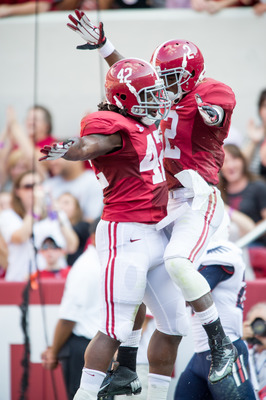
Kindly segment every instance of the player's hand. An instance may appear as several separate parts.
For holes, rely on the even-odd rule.
[[[210,104],[202,101],[202,100],[199,94],[196,94],[195,97],[197,103],[198,109],[205,123],[209,125],[216,125],[219,121],[219,115],[216,109]]]
[[[39,151],[45,155],[39,159],[39,161],[48,160],[55,160],[64,156],[75,141],[71,139],[67,141],[59,143],[55,143],[51,146],[46,145]]]
[[[56,368],[58,364],[58,360],[54,353],[53,352],[51,347],[47,347],[47,349],[41,354],[42,364],[45,369],[50,370],[54,369]]]
[[[83,11],[75,10],[76,18],[69,14],[68,18],[73,23],[67,23],[68,27],[80,35],[87,43],[83,45],[77,46],[77,49],[88,49],[92,50],[101,47],[105,44],[106,40],[104,33],[103,26],[102,22],[99,23],[99,27],[93,25]]]

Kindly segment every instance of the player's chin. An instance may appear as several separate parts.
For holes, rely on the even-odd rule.
[[[158,112],[158,110],[156,109],[150,111],[151,116],[155,118],[157,116]]]

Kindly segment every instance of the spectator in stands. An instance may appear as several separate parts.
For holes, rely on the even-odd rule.
[[[265,139],[260,148],[260,174],[266,181],[266,139]]]
[[[81,208],[79,202],[75,196],[70,193],[63,193],[57,200],[57,209],[64,211],[68,218],[71,224],[73,229],[76,233],[78,237],[79,242],[77,251],[75,253],[67,255],[67,265],[72,266],[76,260],[84,251],[89,238],[90,224],[84,220]]]
[[[42,0],[38,1],[32,0],[27,1],[23,0],[2,0],[0,7],[0,18],[14,16],[26,15],[51,11],[69,10],[73,10],[81,5],[81,0]]]
[[[37,12],[39,13],[51,11],[53,0],[30,1],[20,0],[3,0],[5,1],[1,1],[0,10],[0,18],[13,16],[33,14]]]
[[[8,264],[5,279],[8,281],[25,281],[35,269],[35,264],[33,247],[31,239],[32,235],[34,216],[44,214],[43,202],[38,189],[41,182],[41,177],[37,172],[28,171],[21,174],[16,180],[12,192],[12,200],[11,202],[12,208],[1,211],[0,216],[0,232],[8,246]]]
[[[229,239],[233,242],[235,242],[243,236],[247,234],[252,231],[255,227],[256,226],[254,221],[249,216],[238,210],[231,208],[227,205],[225,203],[225,209],[229,216],[230,216],[230,220],[231,222],[229,228]]]
[[[256,304],[248,311],[246,320],[243,324],[243,339],[246,340],[249,346],[249,358],[251,373],[251,375],[255,389],[257,389],[258,399],[262,400],[266,400],[266,302]]]
[[[44,177],[47,172],[47,163],[40,167],[38,161],[40,154],[38,149],[42,147],[43,143],[52,143],[56,140],[51,135],[51,117],[49,111],[41,106],[36,106],[29,110],[27,117],[26,130],[25,130],[18,121],[14,110],[11,106],[7,108],[6,119],[6,124],[0,136],[0,163],[2,174],[1,173],[0,183],[2,187],[4,184],[9,185],[12,180],[10,169],[11,167],[15,169],[14,174],[17,175],[26,169],[32,169],[34,164],[39,173]],[[18,169],[14,165],[18,163]],[[12,155],[15,150],[16,152]]]
[[[136,9],[165,7],[165,0],[99,0],[98,2],[95,0],[83,0],[80,9],[87,11],[99,9],[99,10],[110,9]]]
[[[55,204],[49,194],[44,191],[44,205],[46,212],[46,217],[35,221],[33,230],[34,236],[34,243],[36,250],[40,250],[44,239],[52,234],[56,236],[56,241],[64,251],[65,257],[60,257],[61,265],[60,263],[61,268],[68,266],[67,255],[75,254],[78,250],[79,244],[79,238],[70,221],[66,213],[59,205]],[[38,251],[37,260],[38,269],[45,269],[46,261],[43,256],[42,252]],[[35,217],[39,218],[39,214]]]
[[[191,3],[190,0],[165,0],[166,2],[166,8],[189,8],[191,7]]]
[[[11,194],[12,193],[3,191],[1,192],[0,193],[0,212],[5,209],[7,209],[11,208]]]
[[[253,8],[254,12],[257,16],[261,16],[262,14],[266,12],[266,3],[262,1],[260,1],[254,5]]]
[[[0,279],[3,278],[4,278],[6,270],[8,266],[8,248],[6,243],[2,235],[0,233]]]
[[[17,148],[11,151],[6,160],[5,164],[1,170],[1,181],[2,191],[11,192],[14,183],[18,176],[32,168],[32,164],[33,160],[29,157],[23,153],[23,151]]]
[[[100,216],[103,208],[103,196],[101,186],[92,170],[86,169],[83,162],[81,161],[70,162],[62,158],[55,160],[49,161],[49,168],[53,176],[45,180],[44,185],[47,190],[55,200],[62,194],[68,192],[73,194],[78,200],[82,210],[85,220],[91,222]]]
[[[259,16],[266,12],[266,5],[265,1],[261,0],[257,2],[253,6],[253,8],[255,15]],[[249,1],[251,0],[241,0],[242,3],[246,5],[249,5]]]
[[[12,281],[22,281],[28,278],[31,272],[35,272],[36,268],[35,248],[39,249],[45,237],[49,236],[52,232],[60,237],[64,244],[65,253],[73,253],[77,251],[79,241],[76,233],[73,229],[67,217],[63,211],[59,211],[56,213],[50,213],[55,210],[48,208],[47,200],[47,196],[42,185],[42,177],[36,172],[29,170],[20,175],[14,183],[11,198],[11,208],[4,210],[0,213],[0,231],[8,245],[9,255],[8,262],[8,266],[5,279]],[[38,253],[37,262],[39,268],[45,267],[44,261]],[[67,265],[65,260],[62,266]]]
[[[229,214],[233,214],[234,210],[239,210],[248,216],[257,224],[266,218],[266,182],[252,175],[248,170],[246,159],[239,148],[233,144],[229,144],[224,146],[225,157],[223,166],[221,169],[219,186],[224,202],[230,207]],[[266,247],[266,237],[262,236],[252,243],[254,245]]]
[[[200,12],[204,11],[209,13],[210,14],[214,14],[220,11],[225,8],[232,7],[246,6],[250,6],[254,5],[257,1],[258,0],[246,0],[246,4],[240,0],[191,0],[191,8],[196,11]]]
[[[53,125],[52,116],[50,112],[46,107],[39,105],[35,105],[29,109],[26,118],[26,128],[27,134],[36,147],[39,149],[43,147],[43,145],[49,145],[58,140],[52,135]]]
[[[42,256],[45,260],[45,264],[43,269],[41,270],[38,269],[35,273],[31,274],[31,279],[33,280],[37,278],[46,278],[65,279],[70,271],[70,267],[62,267],[61,259],[65,256],[65,252],[63,247],[64,243],[60,243],[60,237],[55,237],[52,232],[51,235],[45,238],[42,243],[40,248],[38,251]]]
[[[99,323],[100,297],[100,265],[95,246],[95,232],[97,221],[91,225],[92,232],[90,244],[86,250],[77,260],[71,269],[67,278],[60,307],[59,318],[54,333],[52,344],[42,353],[43,367],[50,370],[57,367],[59,360],[62,365],[64,377],[69,400],[72,400],[76,392],[79,387],[82,369],[84,364],[84,353],[88,344],[97,332]]]
[[[259,95],[258,104],[258,112],[261,123],[258,126],[252,118],[248,124],[248,136],[249,140],[243,149],[243,152],[248,162],[248,166],[250,171],[258,175],[261,173],[260,168],[260,151],[262,144],[266,138],[266,89],[263,89]]]

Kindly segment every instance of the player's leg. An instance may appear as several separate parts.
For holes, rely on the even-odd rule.
[[[238,351],[238,356],[236,360],[233,365],[233,372],[224,379],[214,384],[209,383],[209,388],[212,394],[214,400],[226,399],[231,400],[255,400],[256,398],[253,387],[250,380],[248,373],[248,352],[246,344],[240,339],[233,342]]]
[[[199,354],[195,353],[192,357],[187,366],[180,376],[175,389],[174,400],[214,400],[209,390],[208,385],[207,378],[210,366],[210,364],[205,362],[206,358],[205,352]]]
[[[119,347],[114,367],[108,371],[104,380],[98,393],[98,399],[104,399],[108,396],[117,395],[122,395],[137,394],[141,392],[142,388],[141,382],[138,377],[136,370],[137,353],[141,337],[141,328],[145,319],[146,309],[145,305],[142,303],[138,310],[134,324],[133,330],[126,342],[122,343]]]
[[[100,329],[87,348],[85,354],[85,366],[82,372],[80,388],[75,396],[75,400],[95,399],[106,374],[108,367],[111,362],[115,352],[121,343],[127,340],[132,330],[137,311],[143,299],[146,283],[147,267],[149,263],[144,254],[138,254],[136,247],[131,246],[130,238],[132,233],[137,233],[142,241],[141,231],[135,232],[134,228],[129,224],[109,222],[101,220],[97,227],[96,236],[96,245],[102,269],[102,275],[101,322]],[[132,244],[139,243],[134,241]]]
[[[145,292],[144,301],[154,317],[157,328],[151,338],[148,349],[149,370],[148,383],[148,400],[162,400],[167,398],[167,394],[176,358],[178,346],[183,336],[187,334],[188,328],[188,322],[185,304],[182,294],[179,288],[173,283],[163,265],[148,272],[148,280],[147,287]]]
[[[205,278],[195,269],[194,263],[200,256],[203,252],[212,236],[222,222],[224,214],[224,207],[219,192],[213,187],[213,191],[199,209],[192,209],[192,199],[188,201],[190,208],[180,217],[175,221],[170,240],[165,253],[165,265],[168,272],[172,279],[181,289],[185,300],[190,303],[194,310],[197,314],[208,336],[212,355],[212,362],[209,375],[209,379],[213,383],[223,378],[232,371],[233,363],[237,356],[237,352],[230,340],[225,334],[219,318],[217,310],[212,298],[209,285]],[[180,206],[177,198],[169,202],[171,208]]]

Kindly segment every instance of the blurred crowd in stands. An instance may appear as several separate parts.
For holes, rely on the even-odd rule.
[[[198,12],[206,12],[210,14],[214,14],[227,7],[252,7],[256,15],[262,15],[266,10],[266,4],[265,0],[43,0],[39,1],[9,0],[4,0],[0,2],[0,18],[8,17],[18,15],[24,15],[52,11],[74,10],[76,8],[84,10],[98,10],[121,9],[134,9],[157,8],[190,8]]]
[[[5,128],[1,134],[0,145],[0,166],[1,170],[0,187],[0,233],[1,247],[0,254],[1,276],[8,281],[22,281],[39,274],[44,277],[66,278],[68,270],[89,244],[89,237],[90,225],[95,219],[100,217],[103,206],[102,189],[94,173],[87,162],[69,162],[61,158],[47,163],[39,163],[40,148],[57,140],[52,133],[52,117],[49,110],[42,106],[36,105],[28,111],[25,121],[25,127],[18,122],[14,110],[10,107],[7,111]]]

